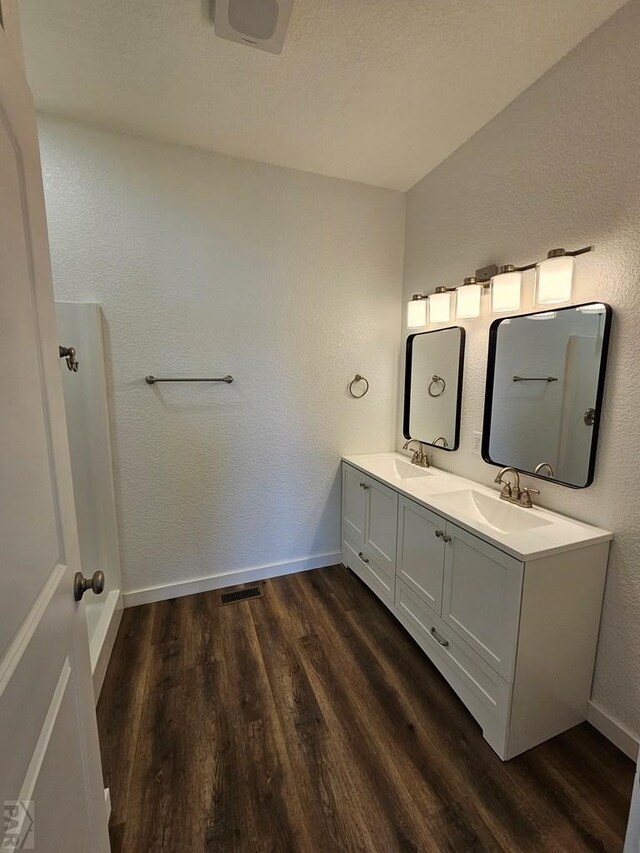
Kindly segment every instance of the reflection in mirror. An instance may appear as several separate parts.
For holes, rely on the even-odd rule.
[[[459,445],[460,417],[465,331],[458,326],[434,331],[411,335],[407,340],[405,376],[405,390],[403,430],[405,438],[419,440],[424,443],[455,451]]]
[[[521,471],[577,488],[588,486],[592,483],[611,320],[611,307],[600,303],[583,305],[498,320],[491,326],[483,437],[483,458],[492,464],[512,466]]]

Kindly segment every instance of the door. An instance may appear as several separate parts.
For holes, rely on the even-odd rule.
[[[434,513],[406,498],[401,498],[398,521],[398,561],[397,574],[417,595],[439,615],[441,615],[445,548],[444,535],[446,522]]]
[[[446,532],[445,568],[442,619],[496,671],[508,681],[512,679],[517,642],[523,573],[523,564],[475,536],[448,522]]]
[[[624,848],[624,853],[640,853],[640,763],[639,768],[636,774],[634,783],[631,807]]]
[[[343,463],[343,480],[342,495],[343,505],[342,509],[343,523],[343,536],[359,549],[364,546],[366,511],[366,476],[351,466]]]
[[[396,492],[380,483],[372,478],[366,477],[365,489],[367,496],[367,508],[365,530],[365,550],[378,564],[382,570],[392,578],[395,572],[397,539],[397,522],[398,496]]]
[[[36,850],[45,853],[107,853],[109,846],[83,604],[74,602],[73,578],[80,565],[58,354],[34,104],[25,80],[0,27],[0,390],[0,781],[0,800],[5,810],[0,849]]]

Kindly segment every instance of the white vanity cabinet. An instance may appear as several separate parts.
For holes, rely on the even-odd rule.
[[[397,537],[397,518],[398,496],[395,491],[346,464],[343,468],[343,517],[342,521],[343,543],[343,561],[386,603],[392,604],[394,596]]]
[[[361,550],[364,546],[366,514],[366,493],[364,489],[367,478],[360,470],[347,465],[342,465],[342,533],[343,541],[347,540],[355,548]]]
[[[505,679],[511,680],[515,660],[521,604],[524,564],[449,522],[446,527],[445,564],[442,618],[473,650]]]
[[[457,693],[482,728],[485,738],[504,761],[586,719],[594,663],[609,545],[608,538],[593,533],[591,542],[574,543],[563,552],[532,552],[519,558],[453,521],[450,514],[437,513],[436,477],[443,479],[441,489],[461,487],[436,471],[428,476],[433,498],[416,488],[418,500],[408,496],[410,481],[403,479],[397,487],[343,461],[343,562],[359,576],[395,615]],[[585,526],[585,536],[598,529]]]
[[[434,513],[416,503],[405,498],[400,498],[398,517],[398,548],[397,577],[440,616],[442,606],[445,552],[445,543],[444,539],[446,522]]]

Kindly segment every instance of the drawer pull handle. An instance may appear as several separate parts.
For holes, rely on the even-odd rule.
[[[452,541],[452,537],[449,535],[444,535],[443,537],[443,541],[446,543],[448,543]]]
[[[363,553],[364,552],[359,552],[358,555],[361,560],[365,563],[367,564],[369,563],[369,559],[364,556]]]
[[[438,538],[440,538],[444,536],[444,531],[438,529],[438,530],[435,531],[435,536]]]
[[[431,634],[441,646],[445,647],[449,647],[449,641],[442,638],[438,633],[435,627],[432,627],[430,631]]]

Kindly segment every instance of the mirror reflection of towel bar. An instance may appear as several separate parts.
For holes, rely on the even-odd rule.
[[[513,379],[514,382],[528,382],[541,381],[550,383],[558,381],[557,377],[550,376],[546,377],[523,377],[515,375],[514,374]]]

